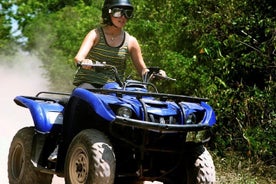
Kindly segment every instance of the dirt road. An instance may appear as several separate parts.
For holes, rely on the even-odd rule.
[[[24,55],[24,57],[20,57],[13,59],[17,62],[13,64],[9,63],[6,66],[1,63],[0,70],[0,80],[1,84],[0,93],[0,146],[0,174],[1,184],[8,184],[7,164],[8,152],[9,147],[13,137],[16,132],[21,128],[28,126],[32,126],[32,119],[29,110],[16,105],[13,101],[13,98],[18,95],[35,95],[39,91],[47,89],[47,83],[46,79],[42,77],[43,71],[40,67],[41,62],[40,64],[39,60],[32,56]],[[52,184],[64,184],[64,178],[54,177]]]

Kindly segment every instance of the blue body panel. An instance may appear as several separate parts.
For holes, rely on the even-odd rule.
[[[112,121],[115,119],[115,115],[112,111],[112,110],[107,107],[100,99],[99,97],[102,95],[98,94],[95,94],[85,89],[81,88],[76,88],[71,95],[77,97],[85,101],[94,109],[97,114],[108,121]],[[104,98],[108,98],[108,95],[104,95]],[[111,98],[113,96],[110,96],[110,100]]]
[[[130,108],[135,113],[137,120],[145,121],[145,111],[149,114],[159,117],[178,117],[176,124],[185,126],[186,119],[190,113],[199,113],[203,114],[199,124],[205,125],[210,127],[214,125],[216,121],[216,116],[212,108],[207,103],[203,102],[194,103],[192,102],[183,102],[177,103],[173,101],[160,101],[150,96],[145,96],[138,100],[135,95],[129,94],[125,94],[118,96],[114,93],[103,94],[99,93],[95,93],[83,88],[77,88],[72,91],[71,97],[76,97],[88,103],[95,112],[98,115],[110,123],[116,120],[116,112],[113,112],[111,106],[122,106]],[[33,98],[21,96],[17,96],[14,101],[19,105],[29,108],[36,128],[39,131],[45,133],[50,132],[54,124],[63,124],[63,111],[64,107],[55,101],[39,100],[39,98]],[[113,89],[124,90],[115,83],[109,83],[104,87],[107,89]]]
[[[48,102],[42,101],[38,101],[21,96],[17,96],[15,99],[16,103],[27,108],[29,108],[30,111],[33,119],[36,130],[40,131],[45,133],[50,132],[54,124],[61,124],[62,122],[62,112],[64,107],[61,105],[57,103]]]
[[[214,111],[211,106],[210,106],[206,103],[205,102],[201,102],[201,105],[205,110],[206,111],[204,121],[203,119],[203,123],[210,125],[208,126],[213,126],[216,122],[216,116]]]

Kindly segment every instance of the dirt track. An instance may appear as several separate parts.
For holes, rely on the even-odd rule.
[[[42,90],[46,90],[47,86],[47,82],[42,76],[43,70],[39,67],[40,63],[36,58],[26,55],[23,57],[19,57],[14,59],[17,61],[15,65],[0,66],[0,80],[1,84],[0,97],[0,138],[0,174],[1,184],[8,184],[7,164],[8,150],[13,137],[16,132],[21,128],[27,126],[32,126],[32,121],[31,116],[28,110],[17,105],[13,102],[13,98],[18,95],[35,95],[38,91]],[[63,178],[54,177],[53,184],[64,184]]]

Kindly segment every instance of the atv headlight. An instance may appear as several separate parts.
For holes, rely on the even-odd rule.
[[[126,118],[130,118],[132,115],[132,110],[130,108],[126,107],[120,107],[119,109],[118,107],[117,114],[119,116],[121,116]]]
[[[186,123],[189,124],[196,124],[196,115],[193,113],[192,113],[188,115],[186,119]]]

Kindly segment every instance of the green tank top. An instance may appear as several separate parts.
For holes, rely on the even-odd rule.
[[[119,78],[123,79],[125,73],[126,65],[126,61],[128,53],[128,46],[129,34],[126,32],[124,32],[124,37],[123,41],[121,45],[117,47],[112,47],[108,45],[104,34],[102,28],[96,28],[100,35],[100,38],[98,44],[93,47],[90,51],[87,58],[92,60],[93,62],[97,61],[101,62],[105,62],[110,65],[116,66],[119,74]],[[115,77],[114,72],[113,72],[109,69],[100,69],[98,68],[90,70],[84,69],[80,67],[79,67],[75,75],[73,83],[76,87],[77,86],[83,83],[87,83],[99,85],[104,85],[105,83],[115,81]]]

